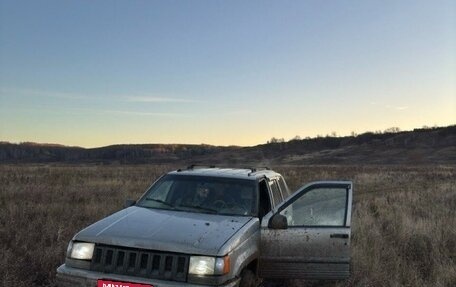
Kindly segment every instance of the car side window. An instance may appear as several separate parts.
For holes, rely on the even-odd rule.
[[[259,202],[258,215],[260,219],[271,210],[271,204],[268,189],[267,184],[265,180],[261,180],[259,183]]]
[[[274,202],[275,205],[277,205],[281,203],[283,199],[276,179],[274,179],[269,181],[270,189],[271,189]]]
[[[290,194],[290,192],[287,185],[286,184],[283,178],[281,177],[278,179],[278,183],[282,193],[282,196],[285,198],[289,196]]]
[[[348,193],[345,188],[316,188],[309,191],[303,195],[280,212],[281,215],[287,216],[288,226],[345,226],[346,210]]]

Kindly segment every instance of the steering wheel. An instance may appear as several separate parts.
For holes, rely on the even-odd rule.
[[[227,207],[227,203],[224,201],[220,199],[218,200],[216,200],[212,203],[214,207],[216,207],[218,209],[222,209]]]

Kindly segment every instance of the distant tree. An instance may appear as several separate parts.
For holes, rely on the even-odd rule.
[[[353,131],[352,130],[351,135],[352,137],[356,137],[357,135],[357,133]]]
[[[303,139],[298,135],[295,136],[295,137],[290,140],[291,141],[298,141]]]
[[[284,138],[277,138],[273,137],[268,141],[266,142],[269,144],[273,143],[271,144],[278,143],[283,143],[285,141]]]
[[[396,133],[400,132],[400,128],[398,127],[391,127],[386,129],[385,128],[384,133]]]

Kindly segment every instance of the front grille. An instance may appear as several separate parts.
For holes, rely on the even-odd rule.
[[[147,250],[120,247],[116,246],[96,245],[91,265],[91,270],[101,272],[135,276],[149,278],[160,279],[184,282],[187,280],[187,274],[189,262],[189,256],[187,255]]]

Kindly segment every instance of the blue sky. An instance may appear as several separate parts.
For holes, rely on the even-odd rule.
[[[393,127],[411,129],[425,125],[448,125],[456,123],[456,2],[452,1],[26,1],[0,1],[0,140],[48,142],[91,147],[119,143],[202,143],[222,145],[253,145],[265,142],[273,136],[288,139],[298,135],[302,137],[328,134],[334,131],[341,135]]]

